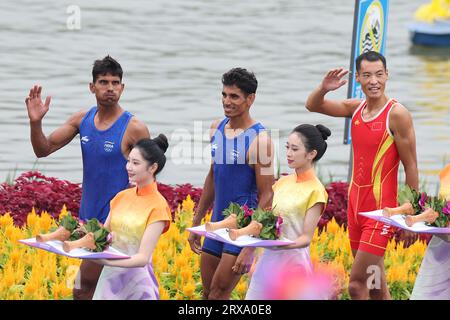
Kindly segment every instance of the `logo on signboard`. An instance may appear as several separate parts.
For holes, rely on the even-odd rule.
[[[383,37],[384,27],[384,18],[383,7],[379,1],[374,1],[367,9],[361,29],[359,48],[361,53],[369,51],[373,51],[380,52]]]

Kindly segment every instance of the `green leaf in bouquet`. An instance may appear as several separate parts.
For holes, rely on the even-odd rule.
[[[94,233],[101,228],[102,228],[102,226],[98,220],[99,219],[93,218],[89,220],[88,220],[86,224],[83,227],[84,231],[87,233],[91,232]]]
[[[224,217],[227,217],[232,214],[237,214],[235,215],[239,216],[239,214],[243,212],[243,211],[239,204],[232,202],[231,202],[228,208],[224,209],[222,213],[223,213]]]
[[[407,202],[411,203],[416,214],[420,213],[422,209],[420,206],[419,202],[421,197],[421,193],[417,192],[416,190],[412,188],[408,185],[403,185],[405,186],[400,187],[397,197],[398,203],[401,205]]]
[[[82,228],[76,228],[71,234],[69,238],[69,241],[74,241],[79,239],[85,236],[86,234],[83,230]]]
[[[240,214],[238,215],[237,216],[237,227],[240,228],[247,227],[245,226],[249,225],[252,220],[251,216],[244,216],[244,214]]]
[[[278,238],[276,228],[276,224],[278,217],[273,214],[273,211],[269,210],[264,210],[258,207],[254,212],[252,216],[252,220],[254,220],[262,224],[263,226],[260,233],[259,237],[264,240],[274,240]]]
[[[242,207],[237,203],[231,202],[228,208],[224,209],[223,212],[222,212],[225,218],[229,217],[232,213],[236,215],[236,220],[237,228],[242,228],[247,226],[251,221],[251,215],[246,215],[246,210],[252,212],[252,209],[247,208],[245,209]]]
[[[446,207],[447,203],[446,199],[439,197],[431,197],[431,198],[428,205],[431,208],[439,214],[438,218],[436,219],[434,223],[430,224],[431,226],[442,227],[447,227],[449,221],[448,217],[444,212],[444,208]]]
[[[398,203],[401,205],[407,202],[408,202],[412,203],[414,200],[413,189],[408,186],[410,185],[402,185],[399,189],[397,197]]]
[[[93,231],[94,237],[94,239],[96,247],[93,251],[97,252],[101,252],[105,250],[109,245],[111,241],[108,240],[109,232],[106,228],[102,227],[94,232]]]
[[[442,220],[445,220],[440,217],[442,216],[439,216],[434,223],[435,224],[431,224],[437,227],[445,227],[447,226],[447,222]]]
[[[263,227],[261,230],[260,235],[259,237],[264,240],[275,240],[279,237],[277,237],[275,227],[267,226],[263,226]]]
[[[273,213],[272,211],[267,211],[258,207],[258,208],[254,210],[254,212],[252,216],[252,220],[255,220],[263,224],[271,224],[275,225],[276,220],[277,218]]]
[[[445,207],[446,203],[445,199],[444,199],[437,197],[432,197],[431,201],[430,206],[433,210],[438,212],[442,212],[444,207]]]
[[[68,214],[63,217],[60,221],[59,225],[71,232],[72,232],[79,227],[79,223],[77,219],[73,217],[69,212]]]

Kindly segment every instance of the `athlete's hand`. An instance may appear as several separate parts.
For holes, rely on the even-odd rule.
[[[192,251],[197,254],[201,254],[202,250],[201,245],[200,239],[201,241],[201,236],[198,235],[191,232],[188,238],[188,241]]]
[[[236,273],[237,274],[244,274],[249,272],[253,262],[255,248],[248,247],[244,247],[241,251],[236,260],[235,264],[232,268],[232,271]]]
[[[338,69],[333,69],[329,70],[323,79],[321,85],[322,89],[326,91],[326,92],[335,90],[341,87],[347,83],[347,79],[341,79],[350,71],[342,68],[336,68]]]
[[[31,88],[28,96],[25,101],[27,108],[29,118],[31,122],[41,121],[49,109],[49,105],[52,98],[48,95],[43,103],[41,96],[42,87],[36,85],[32,88]]]

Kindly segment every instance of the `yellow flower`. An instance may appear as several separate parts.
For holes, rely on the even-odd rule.
[[[24,279],[25,273],[25,264],[24,266],[23,262],[19,262],[16,268],[14,274],[15,272],[15,283],[18,284],[22,283]]]
[[[162,259],[159,265],[158,266],[158,270],[160,270],[160,272],[167,272],[168,268],[168,261],[166,259]],[[155,265],[156,267],[156,264]]]
[[[6,300],[19,300],[21,299],[21,295],[19,291],[20,290],[11,290],[11,292],[7,294]]]
[[[247,291],[247,287],[248,287],[247,283],[244,279],[243,277],[240,282],[238,284],[235,289],[241,299],[244,299]]]
[[[58,300],[65,299],[69,298],[72,294],[72,289],[68,288],[63,281],[59,282],[55,282],[53,286],[52,287],[52,294],[53,299]]]
[[[7,289],[11,287],[15,284],[15,272],[10,269],[6,269],[8,270],[4,270],[4,272],[1,278],[2,278],[2,283],[5,287]]]
[[[15,227],[12,225],[7,225],[5,229],[5,235],[7,239],[11,243],[15,245],[16,243],[17,245],[17,241],[23,237],[22,233],[20,229]]]
[[[177,292],[174,298],[176,300],[184,300],[184,296],[182,294],[178,293]]]
[[[43,212],[42,212],[40,217],[39,220],[40,231],[43,232],[48,232],[51,226],[54,225],[55,225],[53,218],[45,211]]]
[[[10,252],[9,258],[9,262],[13,264],[13,265],[17,265],[19,262],[21,258],[21,251],[16,248],[15,247],[11,253]]]
[[[152,264],[155,266],[159,265],[160,261],[160,256],[154,252],[152,259]]]
[[[37,217],[34,207],[33,206],[31,213],[30,212],[27,216],[27,227],[31,229],[35,229],[35,225],[38,219],[38,215]]]
[[[339,231],[340,227],[337,223],[333,217],[331,220],[331,221],[328,222],[326,226],[326,232],[329,233],[335,234],[336,233]]]
[[[59,220],[60,220],[65,217],[69,213],[67,209],[65,204],[64,204],[59,215]]]
[[[162,287],[161,286],[159,290],[160,296],[160,300],[169,300],[170,298],[170,296],[168,292]]]
[[[184,285],[182,290],[184,295],[189,299],[191,299],[194,293],[196,288],[195,284],[191,283],[187,283],[189,284]]]
[[[203,224],[206,222],[210,221],[212,216],[212,211],[209,211],[205,216],[202,221]]]
[[[189,268],[185,268],[180,271],[180,273],[181,277],[184,283],[186,283],[192,280],[192,270]]]
[[[32,277],[25,285],[24,288],[24,298],[27,299],[35,299],[35,292],[39,290],[40,286],[41,286],[40,283],[33,279],[36,279]]]
[[[3,229],[8,226],[12,226],[14,222],[12,216],[11,218],[10,213],[7,213],[3,215],[0,215],[0,229]]]
[[[194,201],[191,198],[189,194],[184,201],[182,203],[182,210],[191,213],[193,213],[195,205]]]

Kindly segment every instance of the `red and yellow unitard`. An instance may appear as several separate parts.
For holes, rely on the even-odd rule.
[[[397,180],[399,161],[399,155],[392,134],[389,129],[389,113],[397,101],[390,99],[378,114],[371,119],[364,119],[362,115],[367,104],[364,100],[353,114],[351,126],[353,157],[352,177],[349,190],[348,215],[348,228],[351,246],[353,250],[360,250],[383,257],[388,241],[393,235],[393,228],[386,224],[368,218],[358,214],[360,212],[366,212],[384,208],[397,206]]]

